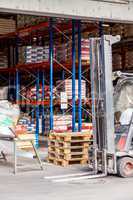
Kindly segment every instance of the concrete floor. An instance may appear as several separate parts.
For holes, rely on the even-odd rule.
[[[65,174],[81,172],[88,172],[88,166],[75,166],[64,168],[56,166],[49,164],[45,164],[45,171],[40,171],[37,165],[32,164],[36,161],[29,159],[22,159],[21,157],[20,161],[22,162],[18,164],[25,166],[25,164],[30,163],[30,168],[24,169],[19,170],[18,174],[14,176],[12,173],[11,163],[4,164],[1,160],[0,165],[0,200],[46,200],[56,200],[54,199],[61,200],[133,200],[133,178],[128,179],[124,179],[116,177],[110,177],[98,179],[79,181],[60,183],[55,183],[50,180],[44,179],[44,176],[60,175]]]

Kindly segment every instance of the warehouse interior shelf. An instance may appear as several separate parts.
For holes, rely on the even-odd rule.
[[[121,41],[111,46],[113,55],[112,59],[109,53],[109,55],[113,62],[113,72],[118,70],[125,71],[132,70],[132,60],[133,56],[132,45],[132,37],[128,37],[127,29],[122,26],[112,22],[107,23],[99,22],[94,22],[86,20],[70,19],[66,19],[54,17],[46,17],[19,15],[18,14],[8,21],[7,27],[9,23],[9,32],[6,27],[0,34],[0,96],[5,104],[18,109],[19,113],[19,117],[14,131],[23,136],[25,132],[31,137],[37,147],[46,147],[48,151],[48,161],[62,166],[66,166],[70,164],[72,159],[72,164],[86,164],[88,160],[93,159],[93,150],[95,145],[101,145],[103,141],[98,137],[99,142],[92,147],[92,141],[96,134],[92,135],[92,133],[95,128],[94,119],[99,120],[101,118],[105,122],[103,115],[103,102],[104,96],[103,75],[107,68],[104,67],[102,46],[107,42],[100,39],[104,35],[117,35],[121,35]],[[103,130],[102,135],[104,132],[102,122],[99,121],[97,130]],[[95,72],[95,65],[99,66],[96,74]],[[103,96],[99,96],[102,89],[103,91]],[[96,41],[94,47],[91,41]],[[88,148],[90,153],[88,158]],[[116,80],[112,83],[115,85]],[[91,58],[95,55],[95,59]],[[93,111],[96,107],[96,112]],[[101,151],[100,154],[102,161]]]
[[[13,67],[9,67],[5,68],[6,67],[2,68],[1,66],[0,71],[1,73],[4,72],[2,73],[7,72],[15,72],[17,70],[23,71],[28,70],[33,71],[38,69],[48,71],[49,69],[49,62],[45,61],[47,62],[35,63],[23,64],[19,64]],[[63,66],[67,71],[67,69],[71,69],[72,63],[73,62],[68,63],[68,62],[62,64],[55,60],[54,61],[54,70],[59,71],[63,70],[62,69]],[[89,71],[89,64],[87,63],[83,63],[83,69],[84,67],[86,71],[86,67],[88,67],[87,71],[88,69]],[[76,67],[78,68],[78,63],[76,63]]]
[[[0,36],[1,56],[1,60],[7,59],[5,63],[1,65],[0,70],[1,75],[0,78],[0,82],[1,86],[8,87],[8,97],[18,104],[21,110],[21,115],[28,118],[28,122],[35,132],[36,138],[36,145],[39,146],[39,136],[40,134],[44,135],[52,131],[67,131],[67,128],[74,132],[83,132],[83,123],[88,123],[92,121],[91,106],[92,102],[91,97],[90,70],[90,47],[89,38],[101,35],[101,34],[106,33],[115,32],[116,25],[112,23],[103,25],[102,23],[77,20],[42,17],[34,19],[34,24],[29,22],[26,24],[22,20],[23,16],[15,17],[16,29]],[[117,46],[113,48],[113,53],[121,56],[121,49]],[[62,124],[60,126],[60,119]],[[4,52],[7,56],[3,55]]]

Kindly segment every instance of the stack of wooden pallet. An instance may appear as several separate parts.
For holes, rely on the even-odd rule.
[[[49,137],[48,156],[48,161],[54,164],[64,166],[64,167],[69,165],[78,164],[87,164],[88,162],[88,152],[89,146],[91,139],[91,135],[88,130],[88,132],[80,133],[74,133],[70,132],[62,133],[51,133]]]

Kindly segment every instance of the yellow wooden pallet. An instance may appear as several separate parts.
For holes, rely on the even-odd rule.
[[[59,159],[69,160],[74,159],[88,159],[88,153],[85,154],[81,152],[67,153],[68,154],[53,152],[55,151],[49,151],[48,154],[49,157],[53,157]]]
[[[82,132],[78,132],[74,133],[72,132],[60,133],[50,133],[49,138],[49,140],[54,140],[67,142],[68,141],[89,141],[91,139],[92,135],[91,136],[90,131],[88,131],[81,133]]]
[[[63,142],[65,141],[50,140],[49,142],[48,140],[48,146],[52,146],[59,147],[67,148],[78,147],[76,146],[80,147],[79,146],[86,148],[84,147],[88,148],[89,146],[89,141],[84,141],[84,143],[81,139],[81,141],[73,141],[75,140],[71,141],[65,142],[67,141]]]
[[[62,153],[66,154],[71,153],[76,153],[77,152],[81,153],[81,152],[85,154],[86,153],[88,153],[88,145],[87,147],[79,146],[71,146],[70,148],[66,148],[53,146],[52,145],[48,147],[48,151],[53,151],[57,153]]]
[[[67,160],[59,159],[52,157],[49,156],[48,158],[48,162],[51,163],[56,164],[54,165],[59,165],[65,167],[70,166],[68,165],[73,165],[77,164],[84,165],[88,163],[88,160],[86,159],[75,159]]]

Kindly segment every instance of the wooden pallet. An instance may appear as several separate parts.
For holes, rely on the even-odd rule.
[[[59,159],[68,160],[66,161],[73,159],[88,159],[88,154],[85,154],[81,152],[79,153],[80,152],[65,154],[61,153],[57,153],[53,151],[49,151],[51,152],[48,152],[48,156],[51,157]]]
[[[48,147],[48,151],[51,152],[49,151],[53,151],[59,154],[60,153],[68,154],[71,153],[77,153],[75,152],[80,153],[81,153],[81,152],[85,154],[88,153],[88,145],[87,147],[79,146],[71,146],[70,148],[66,148],[53,146],[52,145]]]
[[[89,142],[87,141],[82,142],[84,141],[73,141],[75,140],[68,142],[53,140],[49,140],[48,142],[48,146],[53,146],[66,148],[70,148],[80,146],[85,148],[86,146],[86,148],[89,147]]]
[[[48,157],[48,162],[51,163],[56,164],[54,165],[59,165],[64,167],[68,167],[66,166],[77,164],[84,165],[88,163],[88,160],[86,159],[82,160],[84,159],[75,159],[67,160],[59,159],[51,157]]]
[[[64,133],[50,133],[48,143],[48,161],[52,163],[57,165],[66,166],[74,164],[86,164],[88,161],[88,150],[92,143],[92,139],[91,135],[88,130],[87,132],[79,133],[74,133],[70,132]]]
[[[80,132],[76,133],[69,132],[65,133],[51,133],[49,136],[49,140],[64,141],[62,142],[72,141],[70,142],[75,141],[83,141],[81,142],[86,141],[90,141],[91,135],[89,132],[79,133]]]

